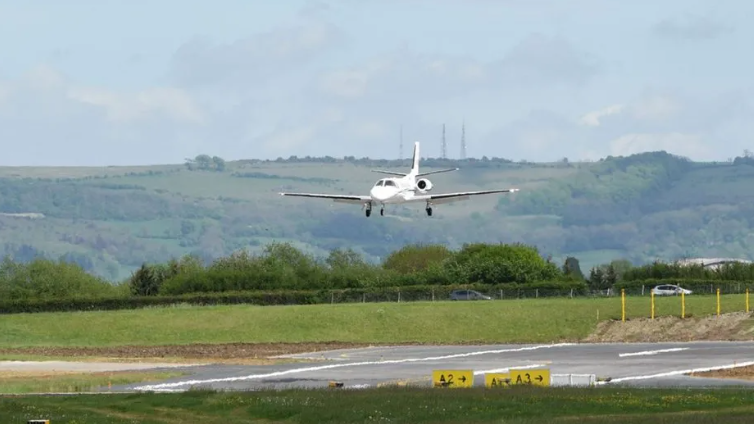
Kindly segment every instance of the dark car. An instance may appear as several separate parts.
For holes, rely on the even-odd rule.
[[[454,290],[450,295],[450,300],[490,300],[493,299],[489,296],[484,295],[476,291],[472,290]]]

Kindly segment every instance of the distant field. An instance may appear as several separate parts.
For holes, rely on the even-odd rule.
[[[507,161],[444,161],[430,158],[421,164],[425,171],[459,166],[459,171],[430,176],[435,193],[517,187],[520,193],[476,197],[469,201],[438,205],[432,217],[427,217],[421,204],[387,206],[385,217],[376,214],[367,219],[360,207],[320,199],[282,198],[278,191],[363,194],[383,175],[370,172],[374,169],[409,170],[408,158],[399,166],[380,166],[381,161],[337,162],[283,162],[229,161],[222,173],[214,170],[190,170],[182,164],[112,167],[0,167],[0,226],[4,235],[0,253],[27,258],[37,255],[76,257],[88,270],[112,281],[123,281],[144,262],[163,262],[192,252],[208,261],[244,248],[253,250],[270,241],[289,241],[303,247],[306,252],[322,256],[337,247],[353,247],[371,261],[380,261],[392,252],[410,243],[439,243],[455,249],[466,243],[521,242],[539,247],[541,253],[561,263],[568,256],[577,257],[586,276],[591,268],[624,258],[638,265],[658,259],[671,261],[683,256],[754,258],[748,246],[754,243],[752,195],[747,189],[754,184],[754,160],[748,159],[738,163],[691,163],[657,152],[583,163],[514,163]],[[22,178],[44,178],[48,181],[18,181]]]
[[[51,423],[89,424],[106,422],[116,424],[137,422],[146,424],[196,422],[211,424],[228,423],[320,423],[327,422],[350,423],[380,422],[399,423],[474,423],[489,422],[519,424],[546,423],[629,424],[638,423],[737,424],[750,423],[754,408],[754,391],[734,388],[708,390],[603,388],[597,389],[573,388],[518,388],[495,392],[491,389],[479,388],[455,390],[436,389],[383,388],[364,390],[307,390],[257,391],[249,393],[220,393],[200,391],[172,394],[130,394],[0,398],[0,418],[6,423],[22,423],[29,419],[50,419]]]
[[[597,328],[598,323],[621,318],[621,303],[618,297],[597,299],[530,299],[475,302],[428,302],[277,306],[258,306],[242,305],[195,307],[184,306],[103,312],[49,313],[8,315],[0,317],[0,348],[43,346],[65,346],[182,345],[198,343],[290,343],[313,342],[398,343],[409,342],[451,344],[476,342],[483,343],[540,343],[583,340]],[[715,296],[687,296],[686,317],[698,317],[715,314]],[[627,297],[627,318],[650,317],[650,297]],[[680,298],[656,298],[656,316],[680,316]],[[744,311],[744,295],[721,295],[721,313]]]

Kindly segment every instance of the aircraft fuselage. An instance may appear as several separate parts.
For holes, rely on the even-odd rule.
[[[378,181],[371,189],[369,194],[371,199],[374,204],[379,204],[383,205],[390,204],[398,204],[411,202],[415,196],[416,192],[415,184],[407,179],[401,178],[386,178]]]

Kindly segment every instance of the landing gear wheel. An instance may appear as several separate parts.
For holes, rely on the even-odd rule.
[[[365,211],[365,213],[366,217],[370,217],[371,213],[371,208],[367,208]]]
[[[431,207],[427,207],[426,210],[426,212],[428,216],[432,216],[432,209]]]
[[[383,216],[384,216],[384,208],[381,208],[380,211],[380,215]]]

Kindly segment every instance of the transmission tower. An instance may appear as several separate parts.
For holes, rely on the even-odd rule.
[[[399,160],[401,160],[404,158],[403,153],[403,140],[402,123],[400,126],[400,132],[399,156]]]
[[[461,145],[461,159],[465,159],[466,157],[466,147],[465,134],[465,122],[462,123]]]
[[[443,159],[447,159],[447,147],[445,133],[445,124],[443,124],[442,129],[442,157]]]

